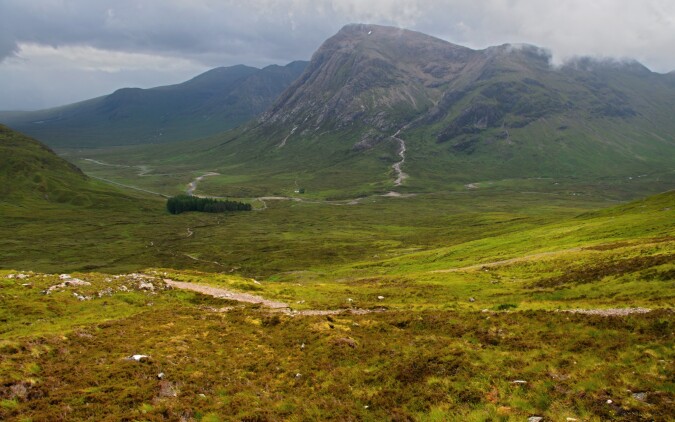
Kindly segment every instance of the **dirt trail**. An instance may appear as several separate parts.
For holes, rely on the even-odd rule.
[[[635,307],[637,308],[619,308],[597,309],[576,309],[564,310],[560,312],[575,313],[589,315],[614,316],[625,316],[633,314],[642,314],[651,312],[651,309],[647,308]]]
[[[344,313],[349,313],[357,315],[379,312],[385,312],[385,309],[358,309],[318,310],[292,310],[289,304],[282,302],[270,300],[264,298],[260,296],[238,292],[226,289],[192,283],[180,282],[168,279],[163,280],[168,285],[177,289],[188,290],[215,297],[246,303],[260,304],[272,310],[272,311],[294,316],[310,316],[333,315]]]
[[[102,161],[89,158],[83,158],[84,161],[87,161],[98,165],[110,167],[127,168],[138,168],[139,172],[136,174],[141,177],[146,176],[152,171],[151,167],[147,165],[132,165],[134,166],[129,165],[115,164],[107,163]]]
[[[206,177],[221,175],[219,173],[215,172],[208,172],[198,177],[188,184],[188,189],[187,187],[186,194],[189,195],[193,195],[197,188],[198,183],[204,179]]]
[[[226,289],[192,283],[180,282],[168,279],[164,279],[165,284],[178,289],[188,290],[215,297],[246,303],[260,304],[270,309],[271,312],[278,313],[282,313],[291,316],[320,316],[344,314],[361,315],[386,312],[388,310],[383,308],[371,309],[362,309],[358,308],[329,310],[292,310],[287,303],[276,301],[266,299],[260,296],[244,293],[237,292]],[[633,314],[643,314],[651,312],[649,308],[637,307],[633,308],[582,309],[559,310],[554,312],[570,313],[574,313],[586,315],[596,315],[612,317],[617,316],[617,317],[626,316]],[[217,310],[220,312],[232,310],[234,308],[228,307]]]
[[[88,175],[88,177],[108,183],[114,185],[134,190],[151,194],[156,195],[167,198],[170,196],[161,193],[148,190],[129,185],[124,184],[120,183],[107,179],[91,175]]]
[[[564,253],[581,251],[582,247],[577,247],[568,249],[555,251],[545,252],[524,256],[503,260],[486,263],[477,264],[464,267],[430,271],[430,273],[443,273],[465,271],[496,267],[503,265],[528,261]]]

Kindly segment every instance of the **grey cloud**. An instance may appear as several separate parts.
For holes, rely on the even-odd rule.
[[[560,58],[581,54],[636,57],[663,71],[675,69],[675,58],[665,50],[675,44],[675,2],[668,0],[565,0],[485,0],[478,2],[470,0],[250,0],[245,2],[232,0],[181,0],[163,1],[141,0],[93,1],[87,0],[2,0],[4,33],[0,42],[0,59],[12,53],[17,42],[36,42],[55,46],[82,43],[105,49],[144,52],[189,57],[211,65],[221,64],[224,59],[242,56],[258,62],[285,61],[309,57],[319,44],[343,25],[352,22],[369,22],[402,26],[439,36],[450,41],[480,48],[510,42],[525,42],[550,48]]]
[[[105,1],[76,0],[0,0],[0,97],[9,89],[3,77],[9,56],[20,54],[17,47],[24,42],[60,47],[88,45],[106,51],[131,52],[186,59],[207,67],[240,64],[259,66],[309,58],[320,44],[345,24],[356,22],[373,23],[405,27],[473,48],[482,48],[503,43],[526,43],[550,49],[556,63],[581,55],[637,59],[655,71],[666,72],[675,69],[675,56],[671,53],[675,40],[675,1],[669,0],[381,0],[126,0]],[[36,78],[49,79],[49,69],[30,69],[31,63],[26,62],[26,77],[16,73],[12,84],[25,83],[40,86]],[[97,76],[106,87],[112,76],[104,84],[105,73]],[[157,69],[147,68],[148,74]]]

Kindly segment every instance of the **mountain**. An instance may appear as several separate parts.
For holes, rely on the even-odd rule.
[[[38,138],[54,147],[93,147],[167,142],[199,138],[230,129],[256,116],[269,107],[275,98],[301,74],[307,62],[296,61],[284,66],[274,65],[259,69],[242,65],[212,69],[184,83],[148,89],[130,88],[120,89],[109,95],[56,108],[31,112],[0,112],[0,121],[16,129]]]
[[[580,58],[557,68],[550,64],[550,54],[536,46],[507,44],[474,51],[415,31],[374,25],[347,25],[318,49],[302,75],[280,95],[273,105],[252,124],[238,131],[214,137],[207,154],[196,153],[194,163],[219,167],[230,174],[243,172],[267,179],[269,175],[300,175],[318,189],[338,189],[360,187],[352,192],[390,190],[396,175],[392,165],[404,156],[403,171],[409,175],[401,188],[415,190],[463,188],[464,184],[512,179],[557,178],[622,181],[645,175],[661,182],[672,181],[675,157],[675,89],[671,75],[656,74],[637,62]]]

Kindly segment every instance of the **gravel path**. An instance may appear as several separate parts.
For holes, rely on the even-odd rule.
[[[563,312],[583,314],[590,315],[613,316],[626,316],[632,314],[643,314],[651,312],[651,309],[647,308],[635,307],[637,308],[619,308],[597,309],[574,309],[561,311]]]
[[[384,312],[387,310],[382,308],[374,309],[360,309],[356,308],[352,309],[322,310],[292,310],[287,303],[276,301],[266,299],[260,296],[238,292],[226,289],[192,283],[180,282],[168,279],[163,279],[166,284],[177,289],[188,290],[215,297],[246,303],[260,304],[270,309],[274,312],[282,313],[293,316],[312,316],[335,315],[345,313],[357,315],[362,315],[372,313]]]
[[[206,177],[219,175],[219,173],[213,172],[208,172],[196,178],[196,179],[189,183],[186,192],[187,195],[193,195],[197,188],[197,184],[201,181]]]

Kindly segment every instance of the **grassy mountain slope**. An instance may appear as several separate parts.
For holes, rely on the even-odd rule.
[[[231,67],[213,69],[190,80],[180,84],[149,89],[125,88],[106,96],[56,108],[32,112],[16,112],[0,113],[0,121],[16,129],[37,137],[53,147],[94,147],[167,142],[179,140],[195,139],[227,130],[252,118],[267,108],[278,94],[284,90],[304,69],[305,62],[293,62],[286,66],[270,66],[260,69],[240,65]]]

